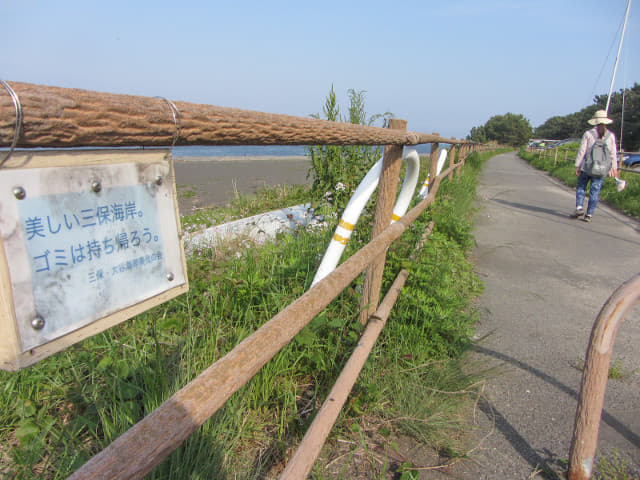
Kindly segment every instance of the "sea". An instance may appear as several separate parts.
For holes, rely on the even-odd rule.
[[[295,145],[277,145],[259,146],[177,146],[172,148],[172,157],[177,158],[202,157],[269,157],[273,158],[284,157],[295,157],[308,155],[307,147]],[[114,148],[78,147],[80,148],[68,148],[50,149],[40,148],[28,149],[16,148],[15,152],[26,151],[52,151],[50,150],[67,151],[98,150],[110,150]],[[425,144],[407,148],[415,148],[419,154],[428,154],[430,151],[430,144]],[[7,148],[0,148],[0,155],[6,153]]]
[[[198,157],[283,157],[304,156],[308,154],[307,147],[294,145],[270,145],[268,146],[175,146],[172,151],[173,158]],[[419,154],[428,154],[430,151],[430,144],[414,146]]]

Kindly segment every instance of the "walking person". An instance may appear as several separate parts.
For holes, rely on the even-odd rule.
[[[605,127],[613,122],[607,115],[606,110],[598,110],[588,122],[593,128],[586,131],[582,138],[575,162],[576,172],[578,178],[576,192],[576,211],[569,216],[576,219],[584,214],[584,221],[590,222],[592,218],[599,200],[600,190],[607,176],[617,177],[616,142],[615,135]],[[584,203],[587,185],[590,181],[589,199],[586,212],[584,210]]]

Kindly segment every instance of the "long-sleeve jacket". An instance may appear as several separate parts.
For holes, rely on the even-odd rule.
[[[586,131],[583,136],[578,150],[575,162],[575,168],[582,167],[586,154],[590,151],[597,139],[599,139],[597,127],[591,129]],[[607,146],[607,150],[612,166],[617,167],[617,155],[615,135],[607,129],[604,136],[604,140]]]

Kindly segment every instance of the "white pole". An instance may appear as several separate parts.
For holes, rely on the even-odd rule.
[[[364,177],[346,206],[340,221],[312,282],[312,287],[335,269],[339,261],[361,213],[377,186],[382,172],[382,158],[380,158]],[[416,150],[412,149],[406,151],[403,157],[406,163],[406,170],[404,183],[393,211],[392,224],[405,214],[416,187],[419,173],[419,156]]]
[[[614,68],[613,74],[610,86],[609,93],[605,110],[608,113],[612,93],[615,79],[618,63],[622,47],[627,23],[629,15],[631,3],[631,0],[628,0],[627,8],[621,36],[617,55],[615,63]]]

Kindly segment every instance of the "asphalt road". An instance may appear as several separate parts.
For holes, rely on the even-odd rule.
[[[479,404],[477,437],[484,440],[456,476],[472,479],[501,479],[558,478],[566,468],[581,377],[580,364],[584,358],[592,326],[602,306],[617,287],[640,271],[640,224],[600,203],[591,223],[567,218],[575,205],[575,192],[545,174],[531,167],[511,152],[491,158],[483,168],[478,191],[478,211],[475,218],[476,247],[473,262],[486,287],[480,300],[482,315],[477,331],[480,338],[473,358],[498,366],[497,375],[488,381],[485,400]],[[636,306],[620,327],[614,346],[612,361],[627,375],[621,380],[609,380],[598,444],[599,456],[610,456],[614,450],[638,469],[640,465],[640,306]]]

